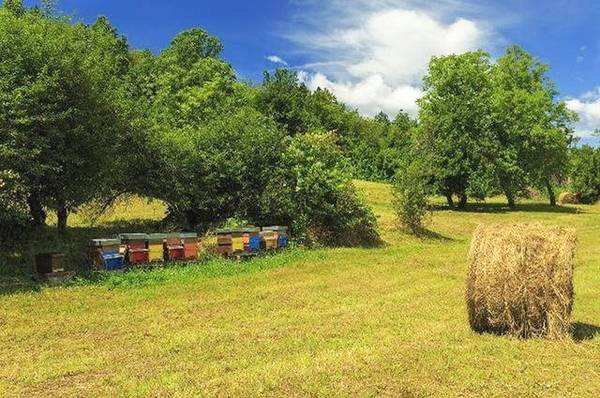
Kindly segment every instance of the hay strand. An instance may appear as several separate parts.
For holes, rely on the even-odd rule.
[[[474,331],[508,334],[524,338],[533,337],[563,338],[570,335],[570,317],[574,300],[573,281],[573,272],[576,241],[575,230],[566,228],[548,227],[538,224],[517,224],[480,226],[475,230],[469,254],[469,268],[466,295],[470,324]]]

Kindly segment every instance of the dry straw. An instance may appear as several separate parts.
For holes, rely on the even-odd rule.
[[[466,297],[471,327],[476,331],[508,334],[524,338],[533,337],[545,337],[558,339],[570,336],[570,317],[574,300],[573,283],[573,273],[576,241],[575,230],[566,228],[548,227],[538,224],[520,224],[518,225],[481,225],[475,230],[469,254],[469,268]]]

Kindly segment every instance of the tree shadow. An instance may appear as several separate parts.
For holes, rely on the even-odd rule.
[[[450,242],[455,240],[456,239],[441,234],[437,232],[424,228],[422,228],[414,232],[415,236],[416,236],[421,239],[426,240],[433,240],[445,242]]]
[[[600,335],[600,327],[591,324],[579,322],[572,323],[572,336],[575,342],[580,342],[593,339],[596,335]]]
[[[566,214],[584,214],[585,212],[576,207],[558,206],[553,206],[549,204],[539,203],[523,203],[519,204],[513,209],[509,208],[507,205],[499,203],[485,203],[470,203],[463,209],[451,208],[446,205],[439,204],[434,206],[434,210],[439,211],[457,211],[467,213],[479,213],[500,214],[520,212],[543,213]]]
[[[59,252],[65,254],[62,265],[66,271],[74,271],[78,276],[85,273],[88,264],[87,255],[89,243],[91,239],[116,237],[119,233],[134,232],[142,232],[146,233],[162,231],[166,228],[161,221],[142,219],[135,219],[126,221],[119,220],[98,225],[69,227],[65,233],[60,235],[54,226],[47,226],[37,230],[25,239],[17,239],[13,242],[4,244],[0,248],[0,294],[8,294],[20,291],[35,291],[40,289],[40,284],[33,281],[34,271],[34,259],[36,254],[50,252]]]

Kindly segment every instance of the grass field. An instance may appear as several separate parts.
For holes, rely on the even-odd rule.
[[[432,217],[429,238],[418,239],[405,235],[395,227],[388,185],[361,182],[357,184],[377,213],[385,246],[373,249],[349,249],[291,250],[279,255],[241,263],[218,261],[191,266],[130,273],[67,287],[32,287],[0,296],[0,396],[158,396],[237,395],[400,396],[597,396],[600,389],[600,206],[553,208],[537,202],[523,202],[519,211],[507,212],[500,200],[471,207],[466,213],[439,209]],[[466,258],[471,233],[478,223],[504,223],[530,221],[573,226],[578,230],[579,242],[575,280],[574,341],[527,340],[476,334],[469,330],[464,300]],[[93,228],[104,231],[124,218],[125,209],[142,225],[155,222],[162,216],[159,204],[125,204]],[[74,217],[75,231],[87,231],[83,221]]]

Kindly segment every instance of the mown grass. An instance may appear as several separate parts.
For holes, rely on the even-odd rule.
[[[396,229],[388,185],[358,182],[359,187],[376,211],[386,245],[375,249],[345,249],[293,250],[277,255],[239,263],[216,260],[196,265],[110,275],[98,281],[83,281],[67,287],[47,287],[7,294],[0,298],[0,394],[20,396],[116,396],[279,395],[508,396],[596,396],[600,388],[600,206],[578,206],[556,210],[538,202],[524,202],[520,211],[508,212],[499,200],[471,207],[467,213],[437,209],[428,228],[436,233],[418,240]],[[535,221],[576,227],[579,237],[573,341],[525,340],[472,333],[468,325],[464,299],[466,255],[472,230],[479,223],[505,223]]]

